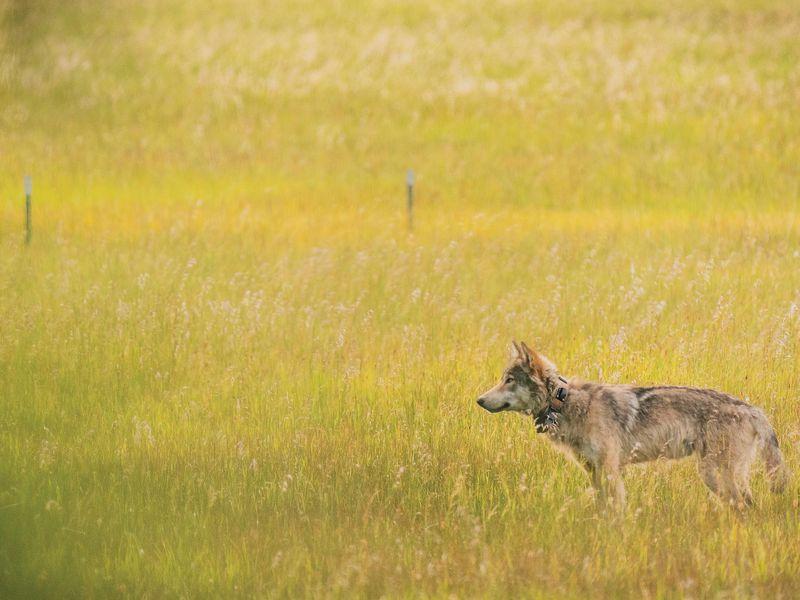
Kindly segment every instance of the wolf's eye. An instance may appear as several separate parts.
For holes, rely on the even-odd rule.
[[[514,378],[510,376],[505,379],[504,384],[508,385],[514,382]]]

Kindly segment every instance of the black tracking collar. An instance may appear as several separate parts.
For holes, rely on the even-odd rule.
[[[568,393],[567,388],[563,386],[559,386],[557,390],[555,395],[557,400],[558,400],[563,404],[566,400]],[[567,380],[559,375],[559,379],[563,384],[568,384]],[[553,407],[554,410],[560,410],[560,407],[557,409]]]
[[[534,421],[537,433],[543,433],[551,430],[558,426],[558,413],[548,406],[537,415]]]
[[[559,385],[555,393],[555,398],[557,404],[551,400],[547,405],[535,418],[536,432],[543,433],[550,431],[554,431],[558,426],[559,422],[559,416],[568,396],[567,380],[559,376],[560,382],[566,385]]]

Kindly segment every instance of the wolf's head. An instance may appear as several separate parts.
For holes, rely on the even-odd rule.
[[[556,367],[549,359],[531,349],[523,342],[519,344],[512,342],[510,362],[496,385],[482,394],[477,401],[478,405],[492,413],[504,411],[529,411],[535,415],[543,412],[549,405],[548,389],[558,378]]]

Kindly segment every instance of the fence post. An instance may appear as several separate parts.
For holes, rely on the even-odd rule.
[[[30,175],[26,175],[24,178],[25,206],[25,215],[26,233],[25,240],[26,244],[30,244],[32,236],[32,209],[31,205],[32,189],[32,179]]]
[[[413,189],[415,181],[414,173],[412,169],[408,169],[406,176],[407,198],[408,228],[411,232],[413,229]]]

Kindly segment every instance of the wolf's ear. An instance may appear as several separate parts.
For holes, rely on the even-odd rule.
[[[509,346],[509,356],[511,360],[517,360],[523,356],[522,350],[516,341],[512,340]]]
[[[536,372],[543,379],[556,372],[556,367],[553,362],[543,355],[530,348],[525,342],[521,342],[520,347],[523,356],[530,365],[532,370]]]
[[[523,342],[520,342],[519,346],[520,352],[519,360],[524,364],[529,371],[535,371],[535,362],[536,352],[534,351]]]
[[[520,343],[520,357],[524,359],[529,365],[533,365],[534,359],[536,352],[532,350],[524,341]]]

